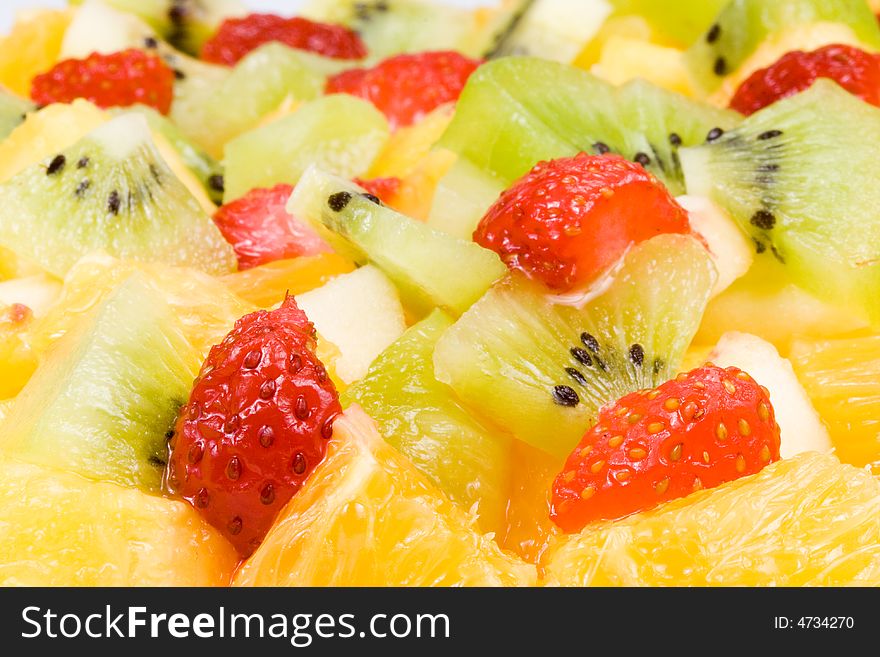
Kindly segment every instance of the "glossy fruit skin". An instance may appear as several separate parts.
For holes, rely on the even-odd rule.
[[[779,460],[780,434],[768,392],[747,374],[734,367],[724,369],[707,364],[649,391],[634,392],[601,409],[597,424],[588,431],[569,457],[553,485],[551,517],[565,532],[578,532],[591,521],[616,519],[655,507],[663,502],[682,497],[702,488],[710,488],[759,471],[769,463]]]
[[[880,57],[848,45],[834,44],[823,47],[811,52],[795,51],[787,53],[772,65],[755,72],[740,85],[730,103],[731,108],[745,115],[749,115],[785,97],[793,95],[808,88],[819,78],[830,78],[851,93],[876,106],[880,106]]]
[[[344,26],[325,24],[298,17],[287,18],[271,14],[251,14],[244,17],[226,19],[211,38],[202,46],[201,57],[205,61],[232,66],[254,49],[268,42],[277,41],[290,47],[308,51],[327,57],[339,59],[361,59],[367,55],[366,47],[358,35]]]
[[[334,419],[341,411],[337,393],[322,363],[315,355],[314,328],[290,296],[278,310],[251,313],[238,320],[232,332],[219,344],[212,348],[193,387],[189,401],[181,411],[170,445],[171,453],[165,478],[168,488],[191,503],[232,542],[242,556],[247,556],[259,545],[276,516],[325,456],[327,442],[332,436]]]
[[[36,102],[43,105],[59,102],[69,103],[78,98],[84,98],[103,108],[141,104],[149,106],[164,114],[169,112],[173,98],[174,71],[158,57],[136,49],[129,49],[107,55],[94,53],[83,59],[67,59],[60,62],[47,72],[36,76],[31,84],[31,98]]]
[[[396,55],[381,62],[374,67],[346,70],[328,79],[326,93],[347,93],[372,102],[386,117],[393,128],[414,124],[425,115],[443,104],[456,101],[469,77],[482,62],[451,51],[435,51],[412,54]]]
[[[401,179],[396,177],[378,177],[370,179],[355,178],[353,182],[361,187],[369,193],[375,196],[387,205],[391,205],[396,195],[399,191],[402,183]]]
[[[582,153],[575,156],[541,162],[504,192],[483,217],[473,235],[475,242],[498,253],[509,268],[520,270],[553,290],[563,292],[585,287],[618,261],[630,246],[660,234],[690,232],[687,212],[675,201],[663,185],[640,165],[616,155],[595,156]]]
[[[330,247],[309,226],[295,218],[286,211],[285,206],[293,190],[292,185],[279,184],[271,188],[257,188],[250,191],[244,196],[221,206],[214,214],[214,221],[227,241],[234,247],[240,271],[278,260],[330,252]]]

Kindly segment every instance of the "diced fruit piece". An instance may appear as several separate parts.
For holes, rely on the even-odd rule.
[[[511,450],[511,469],[513,473],[507,507],[505,531],[499,535],[499,544],[504,548],[512,551],[531,563],[538,563],[541,556],[561,530],[549,517],[552,483],[562,464],[562,460],[519,440],[513,440]]]
[[[774,346],[758,337],[747,333],[730,332],[723,335],[708,356],[708,360],[721,367],[737,367],[749,373],[754,379],[768,390],[781,435],[780,457],[788,458],[805,451],[829,451],[832,445],[828,432],[797,377],[789,360],[781,357]]]
[[[410,329],[375,361],[366,378],[347,390],[343,398],[343,405],[359,404],[376,422],[382,436],[464,509],[470,509],[476,502],[481,528],[485,531],[500,531],[503,525],[510,468],[510,439],[488,429],[465,410],[448,387],[436,380],[433,369],[432,356],[437,341],[454,320],[438,309],[427,318]]]
[[[291,185],[279,184],[270,189],[261,188],[253,189],[243,196],[220,207],[213,217],[224,238],[235,248],[239,269],[247,269],[276,260],[317,254],[329,251],[329,247],[311,228],[288,213],[285,207],[293,190]]]
[[[62,276],[81,256],[102,249],[114,256],[195,266],[211,273],[224,273],[235,266],[234,252],[189,192],[172,173],[154,147],[148,127],[140,115],[128,114],[107,122],[70,147],[41,162],[24,169],[0,187],[0,244],[33,259],[51,273]]]
[[[314,324],[319,334],[337,347],[341,353],[335,363],[336,374],[346,383],[352,383],[364,377],[374,359],[401,336],[406,329],[404,314],[397,291],[393,284],[379,269],[369,265],[350,273],[337,277],[321,287],[305,293],[296,298],[298,304]]]
[[[0,39],[0,84],[19,96],[28,97],[33,77],[51,68],[59,58],[63,37],[71,19],[71,12],[64,10],[42,10],[18,15],[10,33]]]
[[[426,115],[415,125],[400,128],[391,135],[380,153],[374,161],[367,175],[371,178],[391,177],[404,178],[412,174],[429,154],[448,126],[454,116],[454,104],[447,104],[439,107]]]
[[[780,431],[768,393],[752,377],[735,367],[721,368],[710,364],[681,375],[651,390],[633,392],[602,408],[596,425],[587,432],[571,453],[553,485],[551,518],[567,532],[576,532],[598,520],[613,520],[655,507],[667,501],[687,496],[695,490],[710,488],[758,472],[768,464],[779,459]]]
[[[354,266],[350,261],[336,254],[327,253],[319,255],[276,261],[247,270],[225,275],[221,280],[236,295],[261,308],[267,308],[276,304],[288,293],[296,297],[305,292],[320,287],[335,277],[352,271]]]
[[[439,145],[458,153],[459,160],[437,189],[431,224],[457,234],[469,234],[498,194],[540,161],[575,155],[580,152],[618,154],[642,164],[676,195],[684,190],[677,152],[680,146],[701,143],[712,128],[734,126],[738,121],[736,113],[721,111],[639,81],[617,89],[582,70],[534,58],[507,57],[481,66],[470,78],[456,108],[456,115]]]
[[[60,151],[70,146],[106,121],[106,114],[86,100],[76,100],[70,104],[54,104],[35,112],[28,114],[23,124],[14,129],[10,135],[0,143],[0,181],[5,181],[29,165],[44,159],[52,157]]]
[[[832,43],[842,43],[875,50],[880,49],[880,29],[876,19],[863,0],[792,0],[769,2],[762,0],[735,0],[728,3],[702,36],[688,51],[687,60],[695,80],[706,92],[716,91],[724,82],[731,95],[743,80],[756,70],[771,64],[787,52],[799,49],[813,49]]]
[[[612,155],[594,156],[582,153],[576,156],[541,162],[504,192],[483,217],[473,236],[475,242],[498,253],[509,268],[519,270],[557,292],[582,291],[616,263],[632,245],[660,234],[690,232],[687,213],[658,181],[640,165]]]
[[[17,459],[74,472],[89,478],[138,487],[147,491],[158,492],[165,460],[165,441],[198,367],[198,353],[187,341],[168,304],[137,274],[131,275],[92,312],[76,322],[48,355],[18,397],[0,437],[0,451]]]
[[[848,45],[833,44],[811,52],[795,51],[787,53],[771,66],[757,70],[739,86],[730,103],[731,108],[745,115],[749,115],[781,99],[795,94],[808,88],[819,78],[830,78],[851,93],[876,106],[880,106],[880,57]]]
[[[550,298],[544,288],[515,275],[495,285],[439,340],[434,356],[436,378],[448,384],[471,409],[518,438],[559,457],[566,457],[596,417],[601,406],[636,390],[653,387],[674,374],[692,338],[716,278],[710,255],[695,238],[681,235],[662,235],[632,248],[604,285],[598,286],[592,295],[577,300]]]
[[[867,472],[840,463],[834,456],[810,452],[769,465],[756,475],[742,478],[711,490],[700,491],[651,511],[614,522],[591,525],[579,534],[558,543],[543,559],[547,582],[570,586],[648,585],[663,586],[711,585],[744,586],[803,586],[877,585],[880,581],[880,526],[875,522],[880,509],[880,483]]]
[[[269,43],[250,53],[230,71],[223,69],[219,75],[212,68],[202,75],[189,75],[178,82],[171,117],[189,137],[215,157],[222,155],[224,144],[259,125],[260,121],[286,102],[293,101],[309,101],[321,95],[325,82],[325,75],[306,54],[276,43]]]
[[[596,64],[589,70],[601,78],[615,85],[620,85],[640,78],[660,87],[689,96],[694,95],[693,85],[684,62],[683,52],[677,49],[658,45],[643,39],[619,36],[614,36],[606,40]]]
[[[37,353],[42,354],[77,323],[81,317],[95,311],[118,286],[136,272],[140,272],[144,280],[170,307],[188,341],[195,348],[199,362],[206,356],[211,347],[225,336],[238,318],[253,310],[253,306],[231,293],[223,283],[208,275],[196,270],[165,265],[121,261],[105,256],[94,256],[81,259],[66,275],[60,298],[37,323],[28,339]]]
[[[880,110],[850,95],[830,80],[818,80],[809,90],[780,101],[746,119],[742,125],[704,145],[683,150],[680,155],[689,193],[709,197],[730,213],[743,230],[753,237],[759,251],[770,250],[789,270],[793,279],[818,295],[838,302],[855,304],[876,319],[880,318],[880,190],[873,170],[880,157]],[[831,165],[832,153],[838,156]]]
[[[688,218],[691,229],[703,239],[713,257],[718,276],[712,296],[716,297],[749,271],[755,259],[754,244],[740,230],[728,214],[716,204],[706,198],[686,195],[675,199],[688,213]]]
[[[880,471],[880,380],[876,374],[880,369],[880,337],[876,333],[858,336],[824,340],[810,339],[799,339],[792,344],[790,358],[796,373],[829,429],[836,454],[843,462],[858,466],[870,465],[876,474]]]
[[[180,161],[190,172],[195,175],[212,201],[219,204],[222,200],[224,188],[224,183],[222,167],[215,159],[193,143],[172,121],[151,108],[141,105],[136,105],[126,110],[139,112],[144,115],[153,133],[162,135],[174,150]],[[167,157],[167,161],[174,171],[173,163]],[[183,181],[182,175],[175,170],[175,174]]]
[[[590,39],[594,37],[613,9],[608,0],[589,0],[573,3],[568,0],[534,0],[528,3],[522,15],[518,17],[512,28],[491,51],[493,57],[511,55],[527,55],[567,63],[571,62]]]
[[[381,113],[365,101],[343,94],[326,96],[303,105],[294,112],[271,123],[248,132],[228,143],[225,149],[226,177],[226,199],[236,199],[254,187],[271,187],[279,183],[295,185],[309,165],[315,164],[345,178],[352,178],[366,172],[388,138],[388,125]]]
[[[313,326],[289,296],[277,310],[252,313],[241,318],[222,342],[211,349],[176,424],[169,446],[171,450],[165,481],[170,490],[187,500],[230,540],[243,556],[247,556],[259,545],[277,515],[324,457],[327,442],[333,434],[333,420],[341,410],[335,388],[314,352]]]
[[[29,307],[19,303],[14,303],[0,308],[0,399],[6,400],[17,395],[30,378],[37,366],[36,358],[29,346],[26,337],[26,333],[33,321],[33,314]]]
[[[0,459],[0,526],[4,526],[4,539],[0,544],[0,586],[227,586],[237,562],[237,556],[232,546],[185,504],[109,483],[89,481],[75,474]]]
[[[174,75],[172,70],[158,57],[133,48],[109,55],[93,54],[84,59],[67,59],[60,62],[47,72],[36,76],[32,83],[30,95],[35,102],[42,104],[71,101],[77,98],[84,98],[101,107],[127,106],[139,103],[152,107],[164,114],[168,113],[172,102]]]
[[[615,14],[619,16],[637,15],[646,20],[658,37],[672,41],[675,45],[685,47],[690,45],[705,33],[718,13],[728,4],[729,0],[611,0],[615,10]]]
[[[475,531],[473,517],[454,504],[405,458],[382,439],[372,421],[356,405],[335,421],[335,439],[331,441],[327,456],[287,507],[257,551],[236,573],[234,585],[311,586],[345,585],[350,586],[464,586],[535,585],[535,568],[499,549],[493,539]]]
[[[737,280],[724,292],[710,301],[694,343],[705,346],[712,346],[727,332],[732,330],[752,333],[772,343],[784,354],[788,352],[792,340],[802,335],[817,338],[835,336],[867,327],[867,319],[855,309],[819,299],[793,283],[784,265],[773,258],[759,257],[745,276]]]
[[[265,43],[280,42],[289,47],[313,52],[328,57],[340,59],[363,59],[367,54],[366,47],[357,33],[343,26],[316,22],[300,17],[284,17],[272,14],[248,14],[250,15],[225,19],[211,38],[206,41],[201,50],[202,59],[216,64],[234,65],[247,54]]]
[[[433,51],[414,54],[400,54],[385,60],[371,68],[355,68],[338,73],[327,81],[326,93],[347,93],[371,102],[386,116],[392,128],[411,125],[441,105],[457,100],[468,78],[481,62],[452,51]]]
[[[8,92],[0,86],[0,141],[4,140],[8,135],[26,119],[26,115],[35,109],[33,103]]]
[[[239,0],[100,0],[105,4],[118,10],[136,15],[148,24],[175,47],[193,55],[197,55],[203,43],[212,35],[223,20],[229,17],[244,14],[246,10]],[[70,0],[70,4],[79,4],[84,0]]]
[[[528,4],[528,0],[503,0],[495,6],[470,10],[437,0],[312,0],[308,1],[303,11],[304,15],[314,20],[345,25],[361,35],[371,56],[378,58],[405,52],[420,52],[434,50],[455,50],[472,57],[481,57],[490,51],[511,27],[524,7]]]
[[[311,167],[297,186],[288,207],[293,214],[312,223],[339,253],[350,255],[359,262],[368,261],[381,269],[398,287],[405,301],[423,315],[438,306],[458,315],[465,311],[496,280],[503,276],[505,267],[494,253],[469,241],[461,240],[434,230],[377,203],[348,181]]]

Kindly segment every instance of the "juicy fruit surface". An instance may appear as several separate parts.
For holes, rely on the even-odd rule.
[[[322,464],[316,469],[298,496],[294,497],[257,551],[236,573],[234,585],[312,586],[465,586],[534,585],[537,579],[534,567],[500,550],[492,539],[474,530],[474,519],[453,503],[379,436],[371,420],[355,406],[335,421],[335,437]]]
[[[398,55],[383,61],[370,69],[353,69],[342,72],[328,79],[326,93],[348,93],[370,101],[386,115],[392,128],[414,124],[425,115],[443,104],[457,100],[468,78],[479,65],[479,61],[465,57],[455,51],[442,51]]]
[[[314,231],[288,213],[285,208],[293,189],[291,185],[280,184],[270,189],[261,188],[253,189],[244,196],[220,207],[214,215],[214,220],[224,237],[234,248],[238,259],[239,269],[243,270],[273,261],[301,256],[316,255],[330,249]]]
[[[19,96],[25,97],[29,95],[32,78],[52,67],[57,61],[60,53],[63,36],[70,22],[70,11],[45,10],[18,16],[11,32],[0,41],[0,84]]]
[[[723,369],[708,364],[650,390],[634,392],[601,409],[596,425],[587,432],[573,451],[554,483],[551,516],[567,532],[576,532],[595,520],[620,518],[687,495],[702,488],[710,488],[759,471],[769,463],[779,459],[780,435],[768,394],[749,375],[734,367]]]
[[[96,251],[104,251],[114,256],[198,267],[210,273],[224,273],[234,267],[234,253],[192,195],[170,170],[154,146],[145,120],[140,115],[128,114],[114,119],[102,125],[72,146],[45,160],[25,168],[0,187],[3,210],[0,214],[0,243],[33,259],[54,275],[63,276],[79,258]]]
[[[663,186],[640,166],[617,156],[590,156],[582,153],[574,157],[538,163],[530,172],[502,194],[485,215],[474,234],[475,242],[498,253],[509,268],[521,270],[553,289],[564,292],[583,288],[619,260],[630,246],[660,234],[689,232],[687,213],[672,198]]]
[[[461,314],[496,280],[503,276],[505,267],[494,253],[475,244],[440,232],[381,205],[347,181],[313,168],[306,173],[292,196],[288,209],[297,216],[311,223],[336,251],[360,262],[368,261],[380,268],[398,287],[404,300],[418,313],[424,314],[438,306],[456,315]]]
[[[70,102],[77,98],[84,98],[101,107],[125,106],[139,104],[150,106],[167,115],[170,109],[173,93],[174,73],[160,58],[132,49],[109,55],[95,53],[83,60],[69,59],[61,61],[49,71],[34,78],[30,93],[32,100],[43,105],[58,102]]]
[[[408,331],[374,362],[365,378],[347,390],[342,400],[346,406],[356,402],[376,421],[380,432],[389,443],[407,457],[454,501],[467,510],[477,503],[481,527],[486,531],[496,531],[501,527],[504,514],[509,471],[510,439],[491,431],[472,418],[456,399],[450,389],[435,379],[431,358],[437,341],[454,320],[438,310]]]
[[[745,115],[749,115],[778,100],[809,88],[819,78],[829,78],[851,93],[876,106],[880,106],[880,57],[851,46],[835,44],[811,52],[795,51],[786,54],[770,67],[758,70],[741,84],[730,103],[731,108]]]
[[[559,542],[542,560],[548,582],[572,586],[599,585],[661,586],[714,585],[757,586],[795,586],[876,585],[880,580],[880,531],[875,520],[880,508],[880,484],[869,473],[841,463],[833,456],[807,453],[772,464],[757,474],[674,501],[655,510],[612,523],[592,525],[579,534]]]
[[[233,65],[248,53],[264,43],[276,41],[291,47],[305,50],[329,57],[341,59],[361,59],[367,55],[366,47],[356,33],[342,26],[319,23],[300,17],[287,18],[270,14],[251,14],[245,17],[225,19],[215,34],[202,46],[201,58],[207,61],[220,64]]]
[[[72,474],[2,459],[0,463],[0,526],[4,527],[4,539],[0,544],[0,586],[227,586],[238,561],[234,549],[188,505],[108,483],[93,482]]]
[[[741,126],[702,146],[681,151],[689,193],[708,196],[727,210],[745,232],[754,237],[758,251],[772,252],[785,266],[794,280],[816,294],[839,303],[855,304],[877,318],[880,308],[876,291],[880,282],[878,251],[880,224],[877,220],[878,190],[872,168],[880,155],[880,110],[850,95],[830,80],[819,80],[808,90],[780,101],[749,117]],[[827,166],[830,153],[838,154],[839,162],[833,167]]]
[[[842,461],[859,467],[869,465],[876,474],[880,468],[880,384],[877,374],[880,369],[880,337],[876,333],[831,339],[797,339],[791,346],[790,359],[799,378],[827,426],[837,455]]]
[[[188,501],[228,538],[244,557],[251,553],[263,538],[281,508],[298,491],[325,454],[326,444],[333,434],[333,419],[341,410],[335,389],[316,355],[311,323],[290,297],[277,311],[259,311],[241,318],[231,333],[209,353],[180,416],[169,444],[171,451],[166,476],[167,487]]]
[[[546,290],[520,277],[512,276],[495,285],[442,336],[433,355],[437,378],[451,386],[469,408],[520,439],[561,458],[566,457],[596,417],[600,407],[632,391],[655,386],[673,375],[695,332],[716,276],[710,255],[693,237],[664,234],[630,249],[619,270],[612,274],[609,285],[592,297],[576,298],[572,304],[548,297]]]
[[[165,434],[171,429],[198,365],[198,354],[188,342],[167,304],[138,274],[131,275],[90,314],[80,318],[50,352],[18,397],[0,433],[0,449],[20,459],[78,473],[86,477],[158,492],[165,460]]]

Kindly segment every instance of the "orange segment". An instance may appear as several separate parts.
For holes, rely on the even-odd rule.
[[[313,256],[308,256],[271,262],[260,266],[226,275],[220,279],[236,295],[259,307],[268,308],[281,302],[287,292],[295,296],[321,286],[334,277],[353,271],[355,266],[348,260],[336,254],[321,254]]]
[[[628,585],[685,586],[689,585],[784,586],[819,585],[880,585],[880,482],[864,470],[841,464],[834,456],[810,452],[770,465],[756,475],[740,479],[714,489],[701,491],[651,511],[617,521],[591,524],[580,533],[561,539],[543,558],[548,583],[579,586]]]
[[[7,399],[15,396],[25,385],[36,368],[37,360],[29,346],[26,336],[26,332],[31,326],[33,319],[33,315],[30,309],[20,304],[14,304],[0,310],[0,399]]]
[[[23,97],[29,97],[31,81],[34,76],[50,69],[58,60],[64,34],[71,20],[72,14],[71,10],[40,10],[20,15],[16,21],[12,31],[0,41],[0,84]]]
[[[500,539],[501,546],[518,554],[530,563],[537,563],[553,537],[561,531],[549,518],[551,486],[556,475],[562,467],[563,463],[545,452],[520,441],[513,440],[512,470],[515,474],[511,488],[507,510],[507,521],[506,532]]]
[[[313,472],[303,489],[289,503],[259,549],[236,574],[234,585],[313,586],[337,585],[364,586],[530,585],[536,582],[535,568],[499,549],[491,537],[476,532],[474,517],[452,503],[403,457],[380,437],[372,420],[355,405],[336,421],[333,439],[324,462]]]
[[[0,586],[215,586],[228,584],[237,561],[235,550],[187,504],[146,494],[136,489],[86,480],[76,475],[8,461],[0,463],[0,527],[4,527],[0,550]]]

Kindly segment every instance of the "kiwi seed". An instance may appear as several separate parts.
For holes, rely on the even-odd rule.
[[[573,407],[580,403],[580,398],[574,389],[566,385],[558,385],[553,387],[552,395],[554,402],[558,405],[570,407]]]
[[[768,130],[758,135],[757,140],[766,140],[778,137],[784,133],[780,130]]]
[[[713,127],[707,134],[706,141],[711,142],[715,141],[721,137],[724,133],[723,129],[719,127]]]
[[[642,152],[635,153],[634,160],[635,162],[645,167],[649,166],[651,162],[650,157],[646,154]]]
[[[751,225],[763,230],[769,230],[773,229],[776,223],[776,217],[769,211],[765,209],[761,209],[754,213],[750,220]]]
[[[361,195],[366,199],[371,202],[377,205],[382,205],[381,200],[376,196],[372,194],[368,193],[362,193]]]
[[[64,155],[59,154],[53,158],[48,166],[46,171],[47,175],[53,175],[61,171],[64,167],[66,163],[66,159]]]
[[[350,193],[345,191],[341,191],[330,195],[328,199],[328,206],[335,212],[341,212],[349,203],[352,197]]]
[[[610,149],[608,145],[603,142],[595,142],[592,147],[597,154],[602,155],[609,153]]]
[[[120,207],[120,199],[118,191],[114,190],[109,193],[107,204],[107,208],[110,213],[114,215],[118,215]]]
[[[644,348],[639,343],[635,343],[630,347],[629,352],[630,359],[636,366],[640,367],[643,365],[645,356]]]
[[[714,73],[718,76],[724,76],[727,71],[727,65],[726,61],[724,57],[718,57],[715,61],[713,67]]]
[[[673,147],[677,147],[681,146],[682,142],[681,138],[678,134],[673,132],[669,136],[669,142]]]
[[[712,43],[716,42],[719,37],[721,33],[721,26],[715,22],[710,28],[706,36],[707,43]]]

